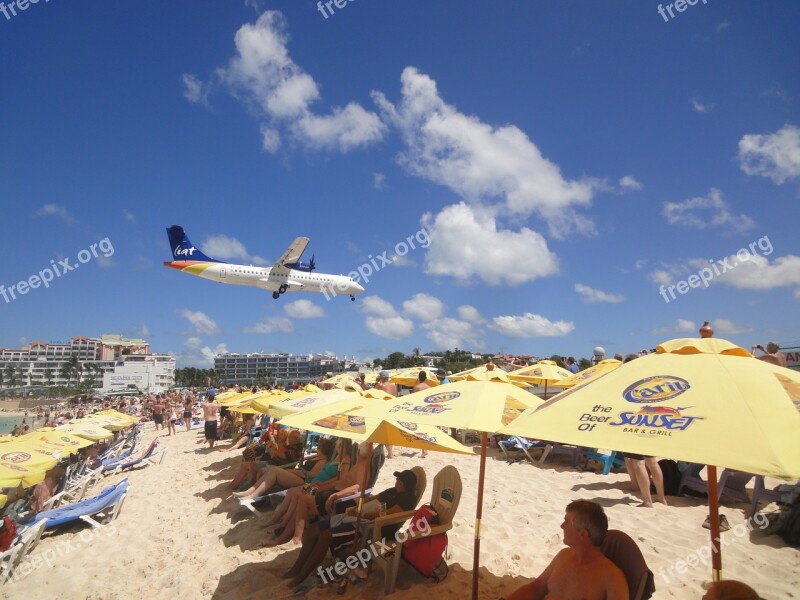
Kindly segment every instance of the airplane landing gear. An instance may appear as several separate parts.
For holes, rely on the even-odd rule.
[[[288,288],[289,287],[285,284],[282,284],[279,288],[279,294],[282,294],[286,292]]]
[[[278,299],[280,297],[280,293],[276,291],[275,290],[272,294],[272,296],[274,299]]]
[[[355,296],[351,294],[350,297],[351,301],[355,301],[356,300]]]

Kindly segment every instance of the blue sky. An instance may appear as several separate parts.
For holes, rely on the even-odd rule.
[[[747,347],[770,340],[800,345],[800,246],[797,235],[800,191],[800,39],[800,5],[793,1],[701,0],[665,21],[651,0],[520,2],[350,0],[325,18],[311,0],[104,3],[51,0],[0,18],[3,79],[0,88],[0,193],[4,213],[2,278],[6,289],[67,257],[75,265],[80,251],[108,239],[81,267],[1,304],[0,347],[110,332],[147,337],[155,351],[175,353],[181,366],[210,366],[215,351],[326,351],[372,359],[396,350],[465,348],[477,351],[588,356],[597,344],[611,354],[649,348],[668,338],[690,336],[708,319],[721,336]],[[178,223],[207,254],[236,263],[271,264],[296,236],[307,235],[320,272],[347,273],[386,251],[393,263],[373,274],[357,302],[298,292],[275,301],[263,290],[214,284],[161,266],[170,257],[165,228]],[[397,244],[416,234],[417,248],[397,258]]]

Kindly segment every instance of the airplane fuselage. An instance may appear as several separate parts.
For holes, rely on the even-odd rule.
[[[297,291],[319,292],[328,295],[353,295],[363,292],[364,288],[347,276],[310,272],[285,268],[263,267],[228,263],[197,261],[173,261],[164,263],[165,266],[212,281],[234,285],[250,286],[281,293]]]

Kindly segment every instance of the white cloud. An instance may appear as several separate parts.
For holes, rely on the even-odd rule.
[[[151,333],[148,327],[144,324],[134,332],[134,335],[139,337],[141,338],[145,338],[150,337]]]
[[[471,305],[462,305],[457,308],[457,312],[461,320],[469,322],[475,324],[482,324],[485,320],[480,314],[477,308]]]
[[[483,348],[484,344],[480,338],[482,333],[473,323],[451,318],[444,318],[431,321],[422,325],[422,328],[427,330],[427,338],[433,342],[436,349],[443,350],[458,348],[479,349]]]
[[[134,214],[127,210],[123,210],[123,215],[126,221],[132,222],[136,222],[136,218]]]
[[[698,330],[694,322],[686,319],[677,319],[675,326],[670,326],[658,328],[651,330],[651,334],[658,335],[676,332],[679,333],[693,333]]]
[[[560,321],[553,322],[539,315],[531,313],[516,316],[499,316],[494,318],[491,327],[500,333],[509,337],[516,338],[563,336],[574,330],[574,324],[570,322]]]
[[[201,245],[201,249],[204,254],[211,257],[226,260],[237,259],[241,259],[249,263],[259,265],[264,265],[269,263],[264,258],[254,255],[250,255],[243,244],[235,238],[230,237],[223,234],[209,236]]]
[[[400,315],[391,303],[377,296],[366,296],[362,302],[362,310],[368,315],[365,320],[365,325],[368,331],[378,336],[393,339],[399,339],[410,336],[413,332],[415,326],[411,320]]]
[[[182,309],[177,312],[184,318],[187,319],[193,328],[196,334],[217,335],[221,333],[220,329],[213,319],[201,311],[191,311],[187,309]]]
[[[209,106],[207,98],[210,90],[210,86],[203,83],[200,79],[193,75],[189,74],[182,74],[181,79],[183,87],[183,95],[189,102],[203,105],[207,107]]]
[[[632,176],[624,176],[619,180],[619,184],[620,188],[626,191],[638,191],[643,189],[643,184],[641,183]]]
[[[613,294],[594,289],[588,286],[581,284],[575,284],[574,290],[582,296],[582,300],[586,303],[596,303],[600,302],[607,303],[620,303],[624,301],[624,296],[621,294]]]
[[[794,291],[794,298],[796,299],[800,299],[800,288],[799,288]]]
[[[38,217],[45,217],[54,216],[60,218],[68,225],[72,225],[75,221],[68,212],[66,208],[60,205],[49,203],[44,205],[36,211],[35,216]]]
[[[310,107],[320,99],[319,88],[315,80],[290,58],[287,45],[289,40],[285,17],[278,11],[266,11],[259,16],[256,22],[243,25],[235,35],[236,54],[225,67],[216,70],[214,84],[225,86],[237,98],[252,107],[262,120],[260,127],[263,149],[271,154],[278,151],[285,136],[304,147],[345,152],[361,146],[366,146],[382,139],[386,132],[386,127],[377,115],[352,102],[343,107],[333,107],[329,114],[321,115],[313,112]],[[212,84],[204,84],[195,76],[186,74],[182,76],[185,97],[190,101],[207,104],[207,97]]]
[[[278,332],[281,333],[291,333],[293,330],[293,323],[289,318],[275,316],[263,319],[254,325],[243,328],[243,333],[250,334],[250,333],[269,334]]]
[[[402,74],[402,100],[396,105],[391,104],[381,92],[373,92],[373,98],[383,112],[384,120],[396,126],[402,135],[406,148],[400,155],[400,164],[413,174],[449,188],[471,203],[500,200],[502,212],[526,217],[535,213],[547,222],[552,236],[563,237],[572,231],[592,234],[595,228],[589,219],[574,212],[574,207],[588,207],[598,183],[590,180],[567,180],[562,176],[559,166],[544,157],[539,149],[522,130],[512,125],[494,127],[482,122],[476,117],[463,114],[440,98],[434,80],[412,67],[406,67]]]
[[[301,299],[287,304],[284,307],[284,311],[288,317],[299,319],[307,319],[323,317],[325,316],[324,310],[309,300],[305,299]]]
[[[385,180],[385,176],[382,172],[373,173],[373,185],[375,189],[379,191],[384,189]]]
[[[422,222],[429,234],[431,241],[425,259],[427,274],[449,276],[466,281],[476,276],[490,285],[516,285],[559,272],[557,258],[548,248],[546,242],[540,234],[525,227],[517,232],[498,228],[496,221],[489,211],[462,203],[447,207],[434,217],[429,213],[423,215]]]
[[[738,325],[727,319],[717,318],[710,322],[715,331],[715,334],[720,334],[725,335],[745,333],[753,331],[752,327]]]
[[[694,111],[700,114],[706,114],[710,112],[715,108],[715,104],[703,104],[696,96],[691,99],[692,106]]]
[[[410,299],[403,302],[403,308],[405,313],[422,321],[431,321],[439,318],[444,310],[444,305],[437,297],[422,293],[417,293]]]
[[[800,128],[788,124],[775,133],[766,135],[751,134],[743,136],[739,143],[739,152],[738,156],[742,171],[749,175],[757,175],[770,178],[775,184],[780,185],[787,181],[797,178],[800,174]]]
[[[734,231],[745,231],[754,227],[755,223],[751,218],[743,214],[733,215],[730,211],[729,206],[723,198],[721,191],[711,187],[708,197],[697,197],[678,202],[665,202],[663,208],[663,214],[669,223],[699,229],[714,227],[727,227]]]
[[[398,315],[389,317],[380,317],[370,316],[366,317],[365,324],[368,331],[378,336],[390,339],[399,339],[410,336],[413,332],[414,328],[413,322],[409,319]]]
[[[361,305],[364,312],[371,316],[386,317],[390,317],[398,315],[397,311],[392,305],[392,304],[378,296],[372,295],[363,298]]]
[[[636,270],[640,270],[646,266],[649,261],[647,260],[649,259],[639,259],[634,263],[634,267]]]
[[[800,285],[800,256],[788,255],[775,258],[772,262],[764,256],[751,254],[748,260],[741,262],[735,256],[729,257],[728,263],[732,268],[725,270],[725,266],[718,266],[718,271],[723,271],[715,280],[739,289],[768,290],[781,287],[791,287]],[[708,266],[708,262],[697,258],[695,264],[706,263],[702,266]]]
[[[228,352],[226,344],[221,343],[213,348],[202,345],[202,339],[195,337],[188,337],[184,343],[185,349],[180,351],[171,351],[168,353],[176,358],[176,363],[179,368],[191,367],[204,368],[210,368],[214,366],[214,358],[220,354],[224,354]]]

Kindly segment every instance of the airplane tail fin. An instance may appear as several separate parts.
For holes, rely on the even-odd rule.
[[[205,255],[191,243],[182,226],[174,225],[167,228],[167,232],[174,261],[191,261],[220,262]]]

